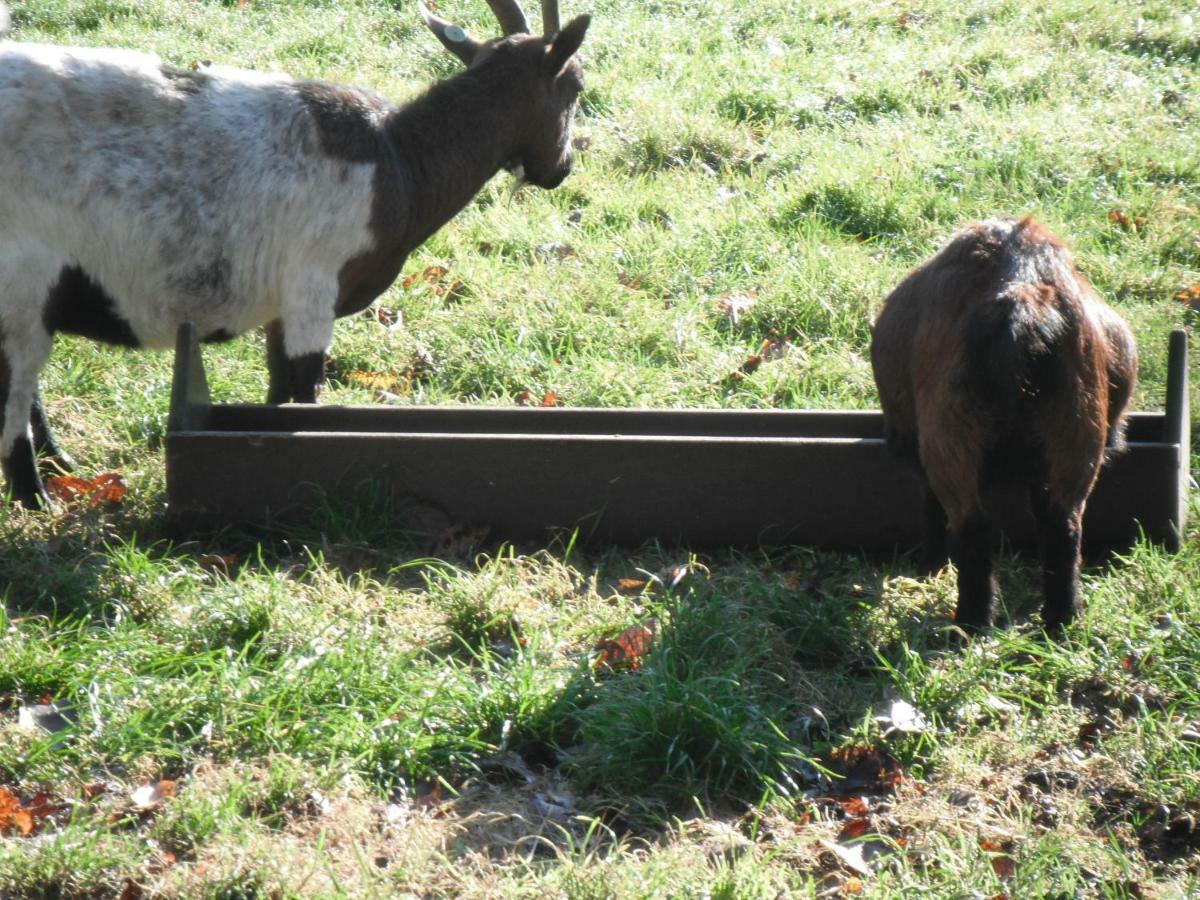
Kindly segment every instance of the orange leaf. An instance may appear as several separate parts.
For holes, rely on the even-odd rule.
[[[122,476],[117,473],[106,473],[97,477],[92,483],[90,505],[95,506],[101,503],[112,504],[117,504],[123,501],[128,493],[128,488]]]
[[[848,818],[860,817],[869,815],[869,807],[866,801],[861,797],[854,797],[848,800],[839,802],[843,811]]]
[[[46,488],[51,497],[65,503],[70,503],[87,497],[90,506],[97,506],[102,503],[117,504],[123,501],[129,492],[122,475],[111,472],[100,475],[90,481],[71,475],[57,475],[46,479]]]
[[[846,822],[838,836],[838,840],[846,840],[860,837],[867,833],[871,828],[871,820],[867,817],[855,817]]]
[[[642,591],[647,585],[647,580],[643,579],[629,578],[620,578],[617,583],[618,591],[622,593],[637,593]]]
[[[418,809],[422,811],[431,812],[436,816],[440,811],[440,806],[442,801],[441,794],[441,782],[435,782],[429,792],[417,798],[415,804]]]
[[[599,653],[596,663],[597,667],[603,666],[610,670],[622,669],[637,670],[642,664],[642,659],[650,649],[654,633],[654,627],[652,622],[645,625],[632,626],[613,639],[604,639],[598,642],[594,649]]]
[[[1187,305],[1191,311],[1200,313],[1200,283],[1196,283],[1182,289],[1174,294],[1174,300]]]
[[[540,400],[530,390],[524,390],[516,398],[518,405],[529,406],[552,407],[561,405],[561,396],[552,391],[545,391]]]
[[[1014,858],[1010,856],[1001,854],[991,857],[990,862],[995,873],[1000,879],[1005,880],[1014,876],[1016,872],[1016,862]]]
[[[10,826],[15,828],[21,836],[28,836],[32,834],[35,826],[33,816],[28,810],[20,809],[10,813],[8,817]]]
[[[619,270],[618,275],[618,280],[620,284],[632,290],[636,290],[640,288],[644,277],[640,275],[630,275],[623,270]]]
[[[46,478],[45,487],[51,497],[64,502],[68,502],[86,494],[89,488],[90,483],[83,479],[72,475],[57,475]]]
[[[373,372],[365,370],[355,370],[347,374],[346,381],[357,386],[372,390],[381,390],[396,393],[404,390],[405,385],[398,376]]]
[[[849,877],[841,884],[841,891],[842,895],[855,895],[860,894],[864,891],[863,882],[858,877]]]
[[[402,279],[402,287],[408,289],[425,284],[432,286],[437,284],[449,271],[446,267],[439,265],[430,265],[419,273],[413,273]]]
[[[761,365],[763,361],[763,356],[755,354],[748,357],[738,371],[743,374],[750,374],[757,370]]]

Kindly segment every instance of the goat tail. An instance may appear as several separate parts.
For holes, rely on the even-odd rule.
[[[966,336],[967,358],[974,361],[975,387],[984,400],[1000,406],[1010,413],[1019,414],[1025,403],[1052,389],[1059,360],[1059,350],[1071,327],[1071,310],[1059,302],[1058,292],[1050,285],[1018,283],[1009,285],[976,310],[969,320]]]

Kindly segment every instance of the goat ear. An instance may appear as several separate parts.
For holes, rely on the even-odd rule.
[[[483,43],[473,38],[461,27],[451,23],[432,13],[424,3],[418,0],[418,8],[423,21],[444,47],[460,59],[465,65],[470,65]]]
[[[585,14],[573,19],[553,37],[547,48],[546,55],[548,69],[556,75],[561,72],[567,63],[577,52],[583,40],[590,23],[590,16]]]

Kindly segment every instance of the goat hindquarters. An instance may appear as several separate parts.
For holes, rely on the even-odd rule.
[[[971,632],[990,625],[994,593],[991,558],[993,530],[986,492],[993,483],[1011,482],[1027,486],[1041,541],[1045,626],[1059,631],[1080,609],[1077,582],[1084,508],[1109,445],[1119,444],[1121,421],[1136,375],[1136,350],[1127,325],[1101,302],[1075,268],[1066,249],[1032,220],[991,220],[960,232],[937,255],[913,271],[888,297],[872,333],[872,360],[890,445],[917,465],[926,482],[926,560],[936,564],[948,528],[952,558],[959,569],[958,625]]]

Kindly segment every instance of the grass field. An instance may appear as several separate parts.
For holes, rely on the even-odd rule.
[[[0,897],[684,896],[1179,897],[1200,893],[1200,507],[1178,556],[1146,544],[1083,577],[1088,610],[1061,645],[1040,637],[1037,569],[1007,554],[1000,564],[1004,629],[962,648],[952,639],[953,569],[922,579],[909,558],[874,559],[791,548],[696,555],[683,546],[584,552],[562,533],[539,547],[426,545],[390,527],[387,509],[372,503],[319,511],[311,524],[258,539],[230,532],[167,540],[162,450],[171,360],[60,338],[43,384],[51,421],[85,476],[120,471],[131,492],[113,508],[66,503],[44,514],[0,508]],[[577,170],[558,191],[515,193],[502,175],[415,256],[372,313],[339,322],[325,403],[511,404],[552,391],[568,406],[860,407],[877,405],[867,357],[870,317],[887,291],[959,224],[985,215],[1034,213],[1075,247],[1083,271],[1136,329],[1142,361],[1136,408],[1162,408],[1167,330],[1196,326],[1174,294],[1200,281],[1200,7],[1166,0],[910,1],[591,0]],[[413,2],[312,0],[14,0],[12,40],[140,47],[183,67],[199,60],[354,82],[401,100],[457,66],[420,25]],[[261,336],[205,350],[217,400],[260,400],[266,387]],[[442,0],[440,9],[481,35],[495,32],[485,3]],[[63,731],[29,725],[35,707],[52,700],[70,714]],[[607,639],[635,652],[638,668],[597,666]],[[748,375],[740,369],[770,339],[779,351]]]

